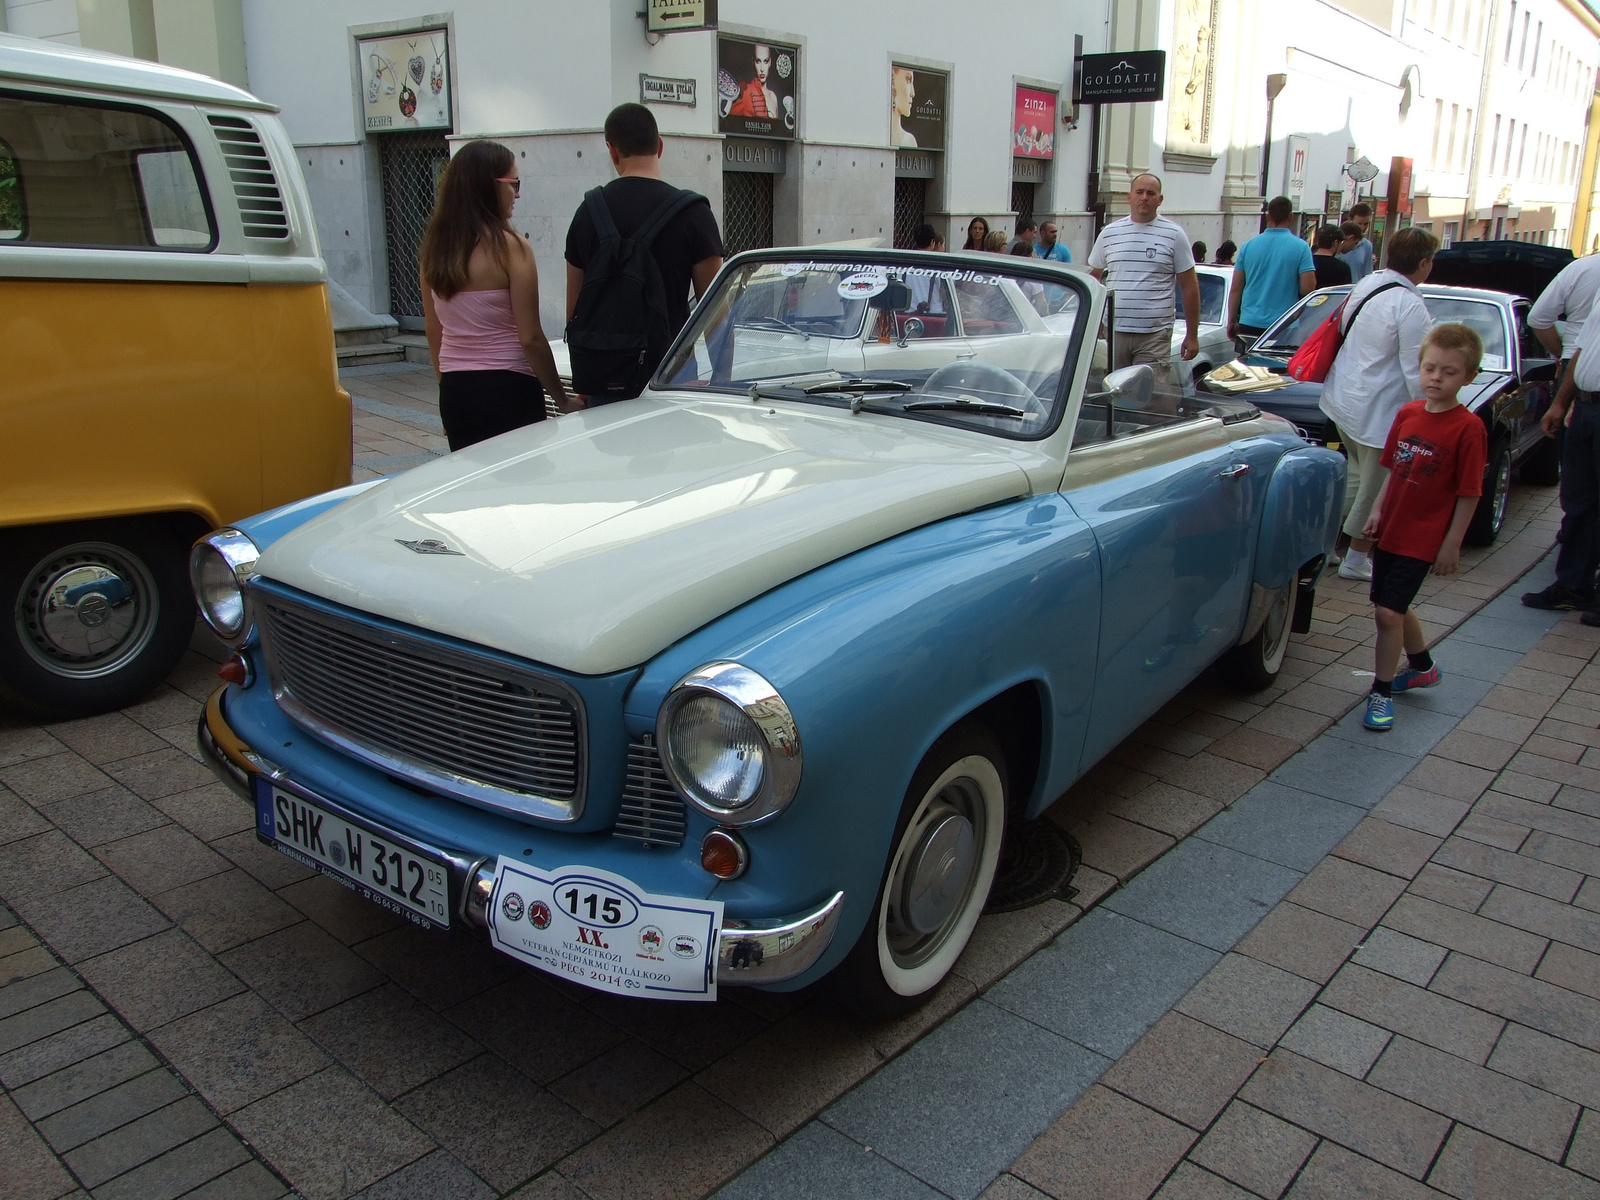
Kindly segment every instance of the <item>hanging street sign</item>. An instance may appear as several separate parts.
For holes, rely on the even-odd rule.
[[[648,32],[659,33],[713,29],[717,27],[717,0],[647,0],[646,18]]]
[[[1074,100],[1079,103],[1122,103],[1159,101],[1163,99],[1166,74],[1166,52],[1159,50],[1147,50],[1084,55],[1077,60],[1079,68],[1078,92]]]
[[[1345,164],[1343,171],[1352,179],[1359,183],[1365,183],[1375,179],[1379,171],[1378,167],[1363,155],[1355,161]]]
[[[640,74],[640,101],[646,104],[669,104],[696,107],[696,80],[692,78],[669,78]]]

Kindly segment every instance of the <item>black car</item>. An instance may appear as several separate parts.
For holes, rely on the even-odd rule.
[[[1559,363],[1526,326],[1530,302],[1572,255],[1568,251],[1516,242],[1485,242],[1439,252],[1431,280],[1419,289],[1435,322],[1457,321],[1473,327],[1483,339],[1486,354],[1478,377],[1461,392],[1460,401],[1484,420],[1490,438],[1483,497],[1467,535],[1468,542],[1485,546],[1494,540],[1503,525],[1513,470],[1527,483],[1547,485],[1559,482],[1559,444],[1542,436],[1538,423],[1553,398]],[[1282,374],[1293,354],[1351,289],[1341,286],[1311,292],[1256,339],[1244,361]],[[1337,432],[1319,406],[1322,384],[1295,382],[1280,390],[1249,394],[1254,405],[1292,421],[1312,441],[1338,449]],[[1453,284],[1478,279],[1479,286],[1447,286],[1432,281],[1442,278]]]

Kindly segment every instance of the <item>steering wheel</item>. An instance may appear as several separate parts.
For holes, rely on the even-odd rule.
[[[919,388],[920,395],[932,398],[959,399],[964,396],[974,400],[1008,404],[1038,412],[1038,400],[1032,391],[1012,373],[995,365],[974,360],[961,360],[935,369]]]

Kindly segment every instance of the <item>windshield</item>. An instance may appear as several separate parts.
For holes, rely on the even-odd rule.
[[[1040,437],[1054,428],[1069,348],[1076,345],[1088,295],[1082,284],[1059,273],[998,258],[981,264],[956,256],[885,255],[881,261],[831,261],[797,254],[793,260],[751,261],[731,268],[696,310],[678,345],[659,370],[653,387],[749,394],[756,388],[760,399],[828,405],[961,425],[1009,437]]]
[[[1483,370],[1506,370],[1509,366],[1505,328],[1499,306],[1487,301],[1462,298],[1423,290],[1421,295],[1434,323],[1457,322],[1468,325],[1478,333],[1484,344]],[[1348,294],[1349,288],[1340,288],[1314,294],[1280,326],[1269,331],[1252,349],[1291,356]]]

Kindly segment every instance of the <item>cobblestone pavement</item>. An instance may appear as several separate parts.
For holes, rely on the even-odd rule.
[[[1591,713],[1587,631],[1570,621],[1515,666],[1486,644],[1468,657],[1503,669],[1506,679],[1432,752],[1389,734],[1395,779],[1418,768],[1325,864],[1298,860],[1273,882],[1226,872],[1192,883],[1199,908],[1237,890],[1270,916],[1245,942],[1166,931],[1145,957],[1188,962],[1183,988],[1152,993],[1136,980],[1084,1010],[1106,1033],[1065,1054],[1043,1011],[1022,1018],[996,1003],[1029,990],[1061,1009],[1092,1000],[1080,987],[1122,930],[1162,929],[1160,918],[1136,908],[1140,885],[1228,847],[1215,831],[1190,837],[1322,735],[1364,692],[1370,618],[1358,586],[1326,580],[1313,634],[1296,638],[1279,687],[1246,699],[1201,681],[1156,716],[1051,810],[1086,847],[1076,900],[985,919],[956,972],[925,1010],[892,1025],[860,1026],[841,1017],[823,995],[727,991],[716,1005],[649,1005],[602,996],[520,968],[466,935],[452,941],[409,928],[254,841],[251,812],[200,765],[192,730],[220,653],[203,638],[158,693],[118,714],[46,727],[0,720],[0,1196],[13,1197],[339,1197],[698,1198],[732,1180],[749,1194],[873,1195],[876,1187],[795,1191],[828,1178],[821,1165],[773,1171],[831,1136],[852,1107],[884,1173],[883,1194],[937,1195],[884,1157],[898,1127],[965,1145],[982,1133],[976,1168],[937,1185],[957,1197],[1006,1188],[1099,1196],[1146,1195],[1172,1168],[1227,1193],[1225,1147],[1304,1142],[1298,1188],[1317,1171],[1355,1171],[1356,1156],[1440,1184],[1423,1142],[1437,1132],[1445,1165],[1527,1153],[1595,1174],[1595,1118],[1576,1123],[1577,1085],[1600,1077],[1577,1046],[1598,1050],[1593,869],[1595,806],[1585,758],[1600,712]],[[376,367],[351,372],[359,465],[384,472],[440,447],[426,370]],[[1506,534],[1454,581],[1429,581],[1422,616],[1441,637],[1536,563],[1553,541],[1553,489],[1517,489]],[[939,1054],[998,1013],[1038,1036],[989,1056],[963,1111],[934,1103],[967,1076]],[[1361,1139],[1372,1113],[1326,1115],[1378,1095],[1378,1124],[1410,1157]],[[1551,1095],[1537,1118],[1497,1118],[1538,1088]],[[1555,1147],[1553,1128],[1570,1109],[1573,1146]],[[931,1067],[937,1087],[894,1091]],[[1093,1158],[1101,1127],[1116,1155]],[[1129,1083],[1141,1069],[1167,1091]],[[1328,841],[1311,815],[1306,844]],[[1288,789],[1321,795],[1312,776]],[[1497,753],[1520,756],[1497,777]]]

